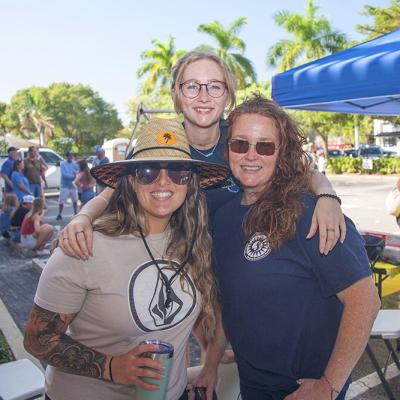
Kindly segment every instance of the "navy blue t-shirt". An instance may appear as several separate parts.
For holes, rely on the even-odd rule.
[[[239,192],[240,188],[233,178],[232,176],[227,183],[220,187],[212,189],[207,189],[205,192],[207,203],[210,217],[211,219],[217,209],[232,199],[232,197]],[[226,124],[224,120],[221,120],[220,125],[220,137],[217,145],[214,151],[212,151],[212,148],[205,151],[199,151],[190,146],[191,154],[193,159],[227,165],[225,157]],[[208,157],[206,155],[210,153],[213,152]]]
[[[242,223],[250,207],[240,205],[241,198],[240,194],[217,211],[213,223],[214,250],[216,257],[216,274],[219,285],[225,331],[237,358],[241,380],[255,387],[274,387],[288,384],[299,378],[319,378],[324,372],[335,342],[343,308],[336,294],[361,279],[371,274],[363,240],[350,219],[346,218],[347,234],[343,244],[338,243],[327,256],[320,255],[318,234],[311,239],[306,239],[315,205],[315,197],[311,195],[302,196],[303,211],[297,223],[296,233],[292,239],[283,243],[278,250],[271,251],[266,236],[255,232],[246,244],[242,234]]]

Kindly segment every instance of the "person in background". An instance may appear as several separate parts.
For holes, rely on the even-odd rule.
[[[10,223],[11,229],[10,227],[11,233],[11,239],[16,242],[20,242],[20,229],[24,218],[27,213],[31,210],[34,199],[33,195],[25,195],[20,203],[18,207],[11,215]]]
[[[89,201],[94,197],[94,190],[95,180],[91,175],[89,170],[88,165],[86,160],[82,159],[83,160],[78,161],[79,171],[76,177],[75,182],[76,185],[80,194],[81,207]]]
[[[19,159],[14,161],[13,167],[13,171],[11,175],[11,179],[13,186],[13,190],[20,202],[24,196],[28,194],[31,195],[32,193],[29,186],[29,182],[27,178],[23,175],[24,165],[24,161]]]
[[[25,215],[22,223],[20,232],[21,236],[21,247],[35,251],[38,256],[50,255],[50,252],[44,248],[46,244],[52,237],[54,233],[54,229],[50,224],[46,224],[41,221],[45,211],[43,198],[38,197],[33,202],[32,209]]]
[[[23,172],[29,183],[30,190],[32,194],[35,198],[43,197],[42,182],[42,175],[44,174],[46,167],[44,163],[39,159],[38,154],[37,148],[35,146],[31,146],[28,148],[28,152],[27,156],[24,160],[24,168]]]
[[[106,157],[104,149],[100,146],[96,146],[96,157],[93,161],[92,166],[93,167],[100,165],[103,165],[109,163],[109,161],[108,157]],[[101,193],[106,187],[101,181],[96,181],[96,193],[97,195]]]
[[[318,151],[317,156],[317,162],[318,170],[321,174],[326,175],[326,171],[327,161],[325,155],[325,151],[322,149]]]
[[[2,236],[7,239],[11,239],[10,230],[10,222],[12,213],[18,208],[19,202],[17,196],[13,193],[6,193],[4,199],[2,207],[0,211],[0,231]]]
[[[318,198],[310,192],[310,169],[301,146],[304,139],[300,130],[287,113],[273,102],[256,95],[239,106],[229,115],[227,140],[229,164],[233,174],[243,188],[242,193],[217,210],[213,223],[213,235],[216,264],[215,272],[218,284],[223,322],[226,334],[231,343],[239,371],[242,400],[344,400],[351,372],[362,354],[369,339],[372,326],[380,307],[379,297],[371,275],[371,269],[363,241],[351,220],[346,217],[346,239],[335,246],[327,255],[321,256],[317,237],[305,239]],[[333,236],[334,228],[328,227],[328,234]]]
[[[61,220],[64,205],[70,197],[73,205],[74,213],[75,215],[78,211],[77,207],[78,199],[77,189],[74,183],[75,178],[77,173],[78,167],[74,159],[74,155],[72,151],[66,151],[66,157],[67,159],[61,162],[60,166],[61,180],[60,185],[59,208],[59,212],[55,220]]]
[[[13,171],[13,166],[14,162],[17,158],[17,154],[18,148],[17,148],[13,146],[9,147],[7,151],[8,153],[8,157],[1,167],[1,175],[5,182],[5,193],[9,193],[13,191],[13,184],[11,179],[11,175]]]
[[[179,120],[154,118],[141,130],[131,159],[99,166],[93,169],[94,177],[115,188],[106,211],[94,221],[94,242],[95,256],[87,262],[65,255],[60,249],[56,249],[47,263],[41,275],[31,314],[26,326],[24,345],[31,354],[46,362],[46,399],[57,400],[85,399],[108,400],[114,399],[129,400],[137,399],[136,388],[155,390],[157,386],[145,382],[141,377],[164,378],[160,362],[140,355],[146,352],[157,350],[158,346],[140,344],[145,339],[155,338],[173,344],[174,352],[166,400],[187,400],[185,351],[192,328],[203,332],[209,340],[209,349],[203,369],[203,385],[211,394],[216,383],[218,361],[221,355],[213,349],[221,347],[218,339],[223,337],[210,253],[211,239],[208,231],[207,206],[201,188],[222,183],[230,176],[227,166],[193,160],[190,155],[187,137]]]

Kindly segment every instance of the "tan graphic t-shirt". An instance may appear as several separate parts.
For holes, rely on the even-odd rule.
[[[173,344],[175,349],[168,390],[167,400],[177,400],[186,387],[186,374],[185,351],[189,336],[200,310],[200,301],[199,294],[190,276],[185,279],[183,291],[178,277],[172,284],[172,305],[165,309],[163,300],[165,291],[157,269],[151,260],[141,239],[132,235],[113,237],[94,232],[94,256],[85,262],[64,255],[58,248],[50,259],[42,273],[34,301],[40,307],[58,313],[78,313],[69,328],[68,335],[89,347],[108,355],[118,355],[128,351],[145,339],[159,339]],[[105,381],[62,372],[49,365],[46,370],[46,393],[54,400],[86,399],[107,400],[135,400],[135,387],[110,383]],[[168,268],[167,263],[162,257],[166,244],[166,233],[155,235],[149,235],[147,240],[154,257],[166,275],[170,278],[174,271]]]

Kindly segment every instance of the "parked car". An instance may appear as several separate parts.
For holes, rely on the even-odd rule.
[[[338,149],[330,149],[332,150],[328,150],[328,157],[330,158],[334,158],[344,156],[344,154],[342,150]]]
[[[345,156],[350,157],[358,157],[359,155],[359,151],[356,149],[345,149],[343,152]]]
[[[64,159],[57,153],[51,149],[47,148],[38,148],[39,156],[48,165],[48,169],[46,170],[45,175],[48,187],[49,188],[59,188],[60,184],[60,164]],[[28,152],[28,148],[20,148],[18,151],[19,156],[23,159],[23,158],[27,157]]]
[[[369,158],[374,159],[381,158],[385,156],[383,150],[380,146],[374,145],[361,145],[359,149],[359,156],[363,158]]]

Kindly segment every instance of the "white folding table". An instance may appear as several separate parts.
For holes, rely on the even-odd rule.
[[[400,310],[380,310],[371,330],[370,339],[379,339],[383,340],[389,352],[389,357],[391,357],[400,371],[400,363],[396,353],[392,346],[390,339],[396,339],[400,338]],[[379,377],[386,392],[391,400],[396,400],[395,396],[394,396],[389,384],[386,379],[385,374],[382,370],[370,346],[367,344],[366,351]]]
[[[20,360],[8,362],[9,363],[0,364],[0,400],[21,400],[36,399],[44,394],[44,382],[45,380],[44,375],[40,369],[32,362],[28,359],[20,359]]]

